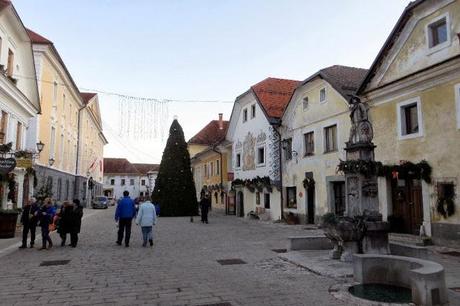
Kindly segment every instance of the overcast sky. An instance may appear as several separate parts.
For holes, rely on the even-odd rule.
[[[269,76],[302,80],[322,68],[336,64],[367,68],[368,69],[409,0],[325,0],[321,1],[299,0],[83,0],[76,1],[65,0],[12,0],[26,26],[53,41],[71,74],[80,88],[162,99],[232,101],[251,86]],[[105,157],[125,157],[134,162],[160,162],[166,139],[137,140],[119,132],[119,97],[99,94],[104,132],[110,143],[104,149]],[[167,130],[174,116],[178,116],[187,140],[221,112],[229,119],[233,103],[206,103],[170,102],[168,107]]]

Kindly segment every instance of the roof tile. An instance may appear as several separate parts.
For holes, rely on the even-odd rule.
[[[139,172],[127,159],[123,158],[104,158],[104,174],[108,173],[111,174],[133,174],[137,175],[141,174]]]
[[[188,141],[188,145],[189,144],[212,145],[220,142],[225,140],[226,133],[228,128],[229,121],[222,120],[223,128],[219,130],[219,120],[213,120],[207,124],[207,125]]]

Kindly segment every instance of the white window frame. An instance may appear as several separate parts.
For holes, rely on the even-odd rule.
[[[256,104],[252,104],[251,107],[251,111],[250,118],[253,119],[256,117]]]
[[[312,157],[316,154],[317,150],[316,145],[317,147],[317,137],[315,129],[307,129],[309,130],[302,131],[301,138],[302,136],[303,148],[303,157],[306,158]],[[306,150],[305,135],[309,133],[313,133],[313,140],[314,144],[313,149],[313,154],[310,155],[306,155]]]
[[[425,27],[426,44],[427,50],[427,54],[431,54],[441,50],[451,45],[452,38],[450,26],[450,17],[448,13],[446,11],[446,13],[437,17],[432,19]],[[435,46],[431,47],[430,48],[432,38],[431,35],[431,25],[445,18],[446,19],[447,39],[446,41]]]
[[[266,162],[266,150],[265,145],[258,145],[256,149],[256,163],[257,167],[260,167],[265,166]],[[263,163],[259,163],[259,150],[262,149],[263,149]]]
[[[327,101],[327,91],[326,87],[322,87],[319,91],[319,102],[322,103],[326,103]],[[324,100],[321,100],[321,93],[324,89]]]
[[[327,123],[329,124],[324,124],[322,127],[322,136],[321,134],[322,142],[322,146],[323,148],[322,153],[325,154],[336,153],[341,151],[340,143],[339,129],[339,125],[337,121],[331,121]],[[336,133],[335,137],[336,145],[336,150],[326,151],[326,136],[327,138],[326,128],[329,128],[333,126],[336,126]],[[315,144],[315,150],[317,145],[318,144]],[[319,137],[315,137],[316,140]]]
[[[403,140],[416,138],[424,136],[423,120],[420,97],[415,97],[410,99],[397,103],[397,128],[398,140]],[[403,135],[402,131],[403,125],[402,117],[403,113],[401,111],[405,106],[416,103],[417,109],[417,114],[418,124],[419,128],[418,133]]]
[[[240,169],[241,167],[241,159],[242,155],[241,152],[236,152],[235,155],[235,169]],[[239,166],[238,163],[238,154],[239,156]]]
[[[244,107],[242,115],[242,119],[243,123],[247,122],[248,120],[248,110],[249,109],[245,108]]]
[[[460,83],[458,84],[456,84],[454,88],[455,88],[455,92],[456,108],[456,113],[457,125],[457,129],[460,129]]]

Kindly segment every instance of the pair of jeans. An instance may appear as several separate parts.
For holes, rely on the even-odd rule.
[[[118,238],[117,242],[120,244],[121,244],[123,240],[123,236],[125,235],[125,245],[128,246],[129,246],[130,236],[131,234],[132,218],[120,218],[119,221]]]
[[[35,241],[36,231],[36,223],[30,222],[32,223],[25,223],[23,226],[23,227],[22,245],[27,247],[27,239],[29,231],[30,231],[30,245],[33,246]]]
[[[49,235],[49,224],[46,224],[41,226],[42,240],[42,248],[46,248],[46,247],[47,241],[50,248],[53,244],[51,239]]]
[[[151,226],[145,226],[141,227],[143,239],[144,246],[146,244],[148,240],[153,240],[153,227]]]

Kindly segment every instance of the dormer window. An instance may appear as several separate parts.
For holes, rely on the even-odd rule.
[[[324,88],[323,87],[320,91],[320,102],[325,102],[326,100],[326,89]]]
[[[248,111],[249,110],[245,109],[243,111],[243,122],[246,122],[248,119]]]
[[[306,110],[307,109],[309,104],[309,100],[308,97],[304,97],[302,100],[303,108],[303,110]]]

